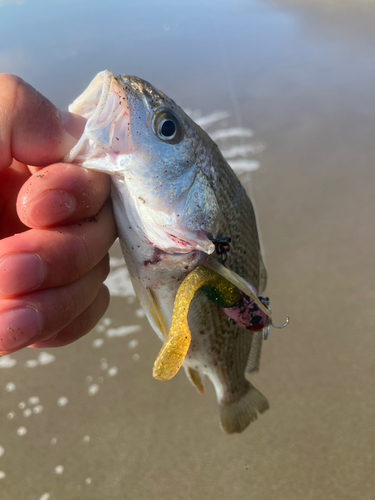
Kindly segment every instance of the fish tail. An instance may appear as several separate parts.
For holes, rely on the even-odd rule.
[[[220,405],[220,422],[222,430],[229,434],[234,433],[240,433],[252,422],[257,419],[257,412],[262,413],[266,411],[269,407],[269,403],[263,394],[248,382],[247,390],[244,395],[238,399],[228,403],[223,401]]]

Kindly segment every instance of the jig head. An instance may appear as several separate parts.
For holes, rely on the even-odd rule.
[[[272,321],[271,309],[269,306],[269,298],[257,295],[259,300],[269,312],[269,316],[265,312],[260,309],[252,297],[250,297],[241,291],[240,293],[241,297],[241,301],[234,306],[227,308],[223,308],[223,310],[233,324],[252,331],[258,331],[262,329],[264,341],[268,338],[271,326],[278,329],[285,328],[289,322],[289,316],[286,317],[286,322],[282,325],[274,325]]]
[[[229,254],[229,253],[231,249],[231,238],[229,237],[222,237],[220,238],[210,238],[210,239],[213,243],[215,246],[215,251],[217,255],[220,255],[222,263],[224,266]]]

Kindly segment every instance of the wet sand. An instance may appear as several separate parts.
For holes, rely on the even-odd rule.
[[[250,379],[268,398],[272,407],[241,435],[227,436],[219,430],[215,393],[207,378],[205,396],[200,396],[181,372],[171,381],[163,384],[152,379],[152,366],[161,344],[146,322],[133,295],[117,245],[112,251],[111,304],[103,320],[92,333],[73,345],[57,350],[26,350],[0,361],[0,500],[93,500],[142,499],[189,500],[196,499],[235,500],[371,500],[374,492],[375,416],[374,251],[375,66],[372,33],[366,29],[350,32],[350,11],[330,3],[341,14],[334,17],[334,29],[329,29],[323,5],[279,0],[275,2],[238,2],[231,7],[219,3],[214,17],[214,8],[182,5],[181,19],[163,7],[155,25],[151,21],[144,27],[133,10],[128,15],[134,21],[118,54],[97,50],[81,43],[81,52],[53,66],[58,71],[46,79],[47,67],[40,59],[35,69],[25,64],[17,71],[60,105],[67,105],[100,69],[138,74],[150,80],[181,104],[202,117],[221,111],[223,116],[206,127],[211,133],[239,126],[252,131],[254,136],[220,140],[226,153],[235,145],[253,144],[255,154],[248,152],[231,159],[260,162],[260,168],[251,173],[251,188],[263,241],[269,277],[268,292],[276,322],[281,322],[287,312],[292,318],[288,329],[274,332],[264,345],[260,372]],[[166,51],[157,63],[146,45],[157,23],[156,41]],[[369,11],[356,12],[358,26],[368,26]],[[15,59],[8,65],[4,50],[0,55],[4,71],[14,71]],[[81,59],[87,63],[77,71]]]

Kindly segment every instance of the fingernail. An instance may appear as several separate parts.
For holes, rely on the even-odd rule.
[[[19,308],[1,312],[0,315],[0,351],[8,351],[25,347],[33,343],[33,340],[41,334],[42,322],[38,311],[32,308]]]
[[[47,339],[42,341],[38,341],[36,344],[38,345],[42,345],[46,347],[48,347],[48,344],[51,343],[57,338],[58,334],[59,333],[55,333],[54,335]]]
[[[60,111],[61,118],[61,122],[64,129],[69,135],[74,137],[76,140],[80,138],[84,130],[87,120],[83,117],[77,114],[71,113],[67,111]]]
[[[77,143],[84,130],[85,126],[87,120],[81,116],[71,113],[67,111],[56,110],[61,125],[63,130],[59,141],[59,156],[62,158],[66,156],[73,148]]]
[[[75,198],[66,192],[61,190],[60,191],[52,190],[44,193],[23,206],[23,215],[27,223],[28,223],[32,226],[48,226],[62,222],[70,217],[75,211],[77,204]]]
[[[39,255],[31,253],[14,253],[4,255],[0,260],[0,296],[10,296],[31,291],[39,287],[43,282],[45,273],[43,264]]]

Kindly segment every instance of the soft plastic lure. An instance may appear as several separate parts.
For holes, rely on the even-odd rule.
[[[238,289],[228,281],[214,271],[203,266],[198,266],[184,279],[179,288],[175,299],[172,320],[172,325],[167,338],[154,364],[153,377],[159,380],[168,380],[175,376],[182,365],[189,348],[191,340],[191,335],[187,319],[189,307],[196,291],[203,287],[212,300],[213,300],[221,307],[231,307],[238,303],[242,299]]]
[[[250,297],[217,272],[204,266],[197,266],[182,282],[178,290],[174,304],[171,329],[165,342],[154,364],[153,377],[159,380],[168,380],[175,376],[182,365],[188,351],[191,340],[191,335],[187,319],[190,304],[197,290],[201,289],[209,298],[215,302],[234,323],[243,328],[254,331],[260,330],[272,324],[267,298],[266,305],[259,299],[254,288],[246,283],[247,291],[252,296]],[[282,327],[288,323],[289,318]]]

